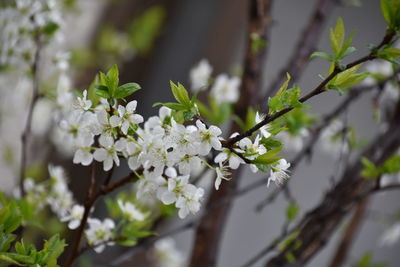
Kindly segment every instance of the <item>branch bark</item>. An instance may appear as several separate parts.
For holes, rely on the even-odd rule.
[[[350,222],[342,236],[341,242],[337,246],[336,252],[331,262],[330,267],[338,267],[342,266],[345,262],[348,255],[349,250],[361,224],[362,224],[369,202],[369,196],[360,203],[358,205],[350,221]]]
[[[335,6],[339,4],[340,1],[336,0],[319,0],[316,5],[307,25],[303,31],[287,64],[280,72],[279,74],[269,87],[264,98],[260,99],[260,104],[266,104],[264,100],[273,95],[273,94],[286,79],[286,73],[290,73],[292,81],[295,82],[299,79],[306,66],[309,61],[309,57],[314,50],[315,50],[326,21]]]
[[[260,47],[254,50],[254,38],[266,40],[267,32],[271,23],[271,18],[270,13],[272,0],[253,0],[249,2],[249,17],[248,32],[246,54],[244,64],[244,73],[241,88],[241,98],[235,106],[235,114],[244,119],[246,115],[248,106],[255,102],[255,97],[260,84],[260,78],[262,65],[265,59],[266,50],[266,46]],[[214,209],[206,216],[201,220],[196,232],[194,246],[192,254],[190,266],[216,266],[220,242],[222,235],[224,226],[232,204],[232,201],[225,201],[219,207]],[[232,195],[236,190],[240,176],[241,169],[240,168],[232,174],[232,180],[224,186],[221,187],[219,191],[213,191],[207,204],[207,208],[210,208],[214,203],[222,200],[226,197]],[[233,124],[230,132],[236,132],[241,130],[237,124]]]
[[[32,84],[33,88],[32,94],[32,98],[29,106],[28,113],[24,129],[21,138],[21,155],[19,187],[22,195],[23,197],[25,194],[24,182],[26,169],[28,152],[29,140],[31,133],[33,112],[37,102],[40,98],[39,89],[39,66],[41,54],[42,44],[41,45],[40,35],[38,35],[35,40],[36,48],[31,68],[32,76]]]
[[[269,267],[302,266],[306,263],[321,249],[322,249],[337,227],[348,213],[352,210],[357,202],[363,200],[371,193],[376,191],[377,184],[375,180],[360,178],[360,173],[363,167],[360,161],[362,155],[378,165],[382,163],[397,150],[400,145],[400,138],[398,138],[398,133],[400,129],[400,122],[399,118],[400,110],[400,104],[396,110],[397,118],[393,120],[389,129],[384,133],[378,136],[367,149],[353,165],[348,167],[337,185],[328,192],[323,200],[317,207],[310,212],[306,214],[302,221],[298,224],[299,233],[296,242],[292,242],[281,252],[265,264]],[[289,252],[296,258],[296,263],[289,263],[285,255]],[[298,248],[295,245],[302,244]]]

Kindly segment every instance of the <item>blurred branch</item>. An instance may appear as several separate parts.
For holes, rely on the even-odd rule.
[[[31,68],[32,78],[32,98],[29,106],[28,113],[24,129],[22,133],[21,140],[21,153],[20,174],[19,185],[21,196],[24,196],[25,194],[24,182],[27,162],[28,151],[29,141],[31,133],[33,112],[37,102],[40,98],[39,87],[39,66],[41,54],[42,44],[40,38],[40,33],[35,38],[35,42],[36,48]]]
[[[340,4],[340,0],[319,0],[316,5],[307,25],[301,34],[294,50],[286,66],[282,69],[277,77],[271,84],[263,98],[260,99],[260,104],[267,103],[264,100],[273,95],[274,93],[286,79],[286,73],[290,73],[293,82],[297,81],[301,75],[309,61],[309,57],[312,52],[316,50],[316,46],[318,42],[328,17],[336,5]]]
[[[334,109],[329,113],[322,117],[320,125],[310,132],[313,132],[305,146],[299,151],[291,162],[291,173],[293,174],[297,168],[300,162],[307,156],[312,154],[313,147],[315,146],[323,130],[329,125],[332,120],[343,112],[355,101],[362,95],[371,91],[377,88],[381,92],[385,84],[397,76],[400,70],[397,70],[393,75],[383,80],[377,84],[366,86],[362,86],[355,88],[351,89],[345,99]],[[288,187],[289,180],[281,187],[277,188],[262,201],[256,206],[256,211],[259,212],[274,201],[278,197],[280,193]],[[266,184],[268,180],[268,176],[263,181],[265,182],[259,184]]]
[[[235,112],[240,118],[244,119],[246,115],[248,106],[253,103],[256,90],[260,84],[260,79],[262,64],[265,60],[266,42],[266,35],[271,23],[271,17],[270,13],[272,0],[253,0],[249,2],[249,17],[246,54],[244,61],[244,71],[241,88],[241,98],[235,106]],[[239,169],[233,172],[231,181],[217,191],[212,192],[207,204],[207,210],[215,203],[221,202],[218,208],[215,208],[201,219],[196,231],[190,266],[216,266],[217,257],[221,238],[226,220],[233,202],[229,201],[224,201],[224,198],[233,194],[236,190],[240,176],[241,168]],[[240,127],[236,124],[231,127],[231,132],[239,131]]]
[[[366,179],[360,177],[360,172],[364,168],[360,160],[363,156],[371,160],[374,164],[379,165],[383,163],[387,158],[394,154],[400,145],[400,140],[397,133],[400,129],[400,104],[397,104],[396,111],[397,116],[392,120],[389,127],[386,132],[376,137],[369,147],[360,156],[356,162],[347,168],[337,185],[330,190],[318,206],[304,216],[303,220],[298,224],[299,234],[295,241],[290,243],[286,248],[268,262],[266,266],[270,267],[279,266],[279,267],[304,265],[307,262],[324,246],[347,213],[351,211],[357,202],[361,201],[367,197],[372,193],[380,190],[376,180]],[[286,254],[290,252],[296,261],[295,263],[289,263]],[[298,248],[294,245],[299,243],[302,243]]]
[[[323,81],[310,92],[304,96],[299,99],[299,102],[303,103],[310,99],[328,90],[325,87],[329,82],[339,74],[347,70],[360,64],[377,58],[376,52],[370,52],[370,54],[352,62],[346,65],[341,70],[337,65],[334,69]],[[230,147],[237,142],[246,137],[250,136],[262,127],[271,122],[291,111],[294,107],[289,107],[282,110],[271,115],[270,114],[266,115],[264,119],[251,128],[244,132],[234,137],[228,139],[222,143],[224,147]],[[376,47],[377,51],[392,41],[393,37],[394,37],[396,33],[388,29],[385,35],[380,44]]]
[[[265,47],[260,47],[255,51],[253,47],[254,38],[260,38],[265,41],[266,36],[266,32],[270,25],[270,13],[271,1],[267,0],[260,1],[252,0],[249,5],[249,21],[248,28],[247,49],[245,58],[243,79],[241,89],[241,98],[234,108],[239,117],[244,118],[248,107],[252,100],[260,81],[260,72],[265,53]],[[231,182],[218,191],[213,191],[207,205],[207,210],[215,203],[220,202],[224,204],[215,209],[202,219],[197,230],[195,244],[191,261],[191,266],[215,266],[220,240],[224,225],[232,203],[229,201],[222,201],[227,196],[232,195],[236,189],[240,175],[240,169],[233,173]],[[239,129],[238,125],[232,125],[232,133]]]
[[[330,267],[338,267],[342,266],[345,262],[352,243],[358,231],[357,231],[361,225],[364,219],[365,214],[368,206],[370,197],[366,197],[366,198],[356,205],[357,207],[345,231],[342,236],[341,242],[337,246],[336,252],[331,262]]]
[[[132,179],[137,176],[134,174],[130,174],[114,183],[109,185],[103,186],[96,192],[94,192],[95,182],[96,181],[95,176],[95,165],[93,162],[92,166],[92,170],[89,187],[86,198],[84,206],[84,213],[74,241],[72,242],[71,247],[72,247],[71,252],[65,265],[66,267],[70,267],[81,252],[83,252],[80,248],[81,238],[82,240],[84,230],[86,226],[91,210],[95,203],[98,198],[109,193],[122,186],[132,181]]]

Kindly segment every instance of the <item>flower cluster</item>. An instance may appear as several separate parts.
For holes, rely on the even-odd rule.
[[[204,193],[203,189],[189,183],[189,177],[192,170],[200,166],[212,149],[221,150],[221,143],[219,138],[221,131],[217,126],[208,127],[198,119],[195,125],[185,126],[175,121],[171,114],[171,109],[164,107],[160,108],[159,116],[150,117],[145,123],[142,116],[135,113],[137,104],[135,99],[124,106],[115,104],[111,105],[104,99],[95,107],[87,97],[86,91],[79,97],[75,107],[60,124],[66,142],[71,143],[74,149],[73,163],[89,166],[94,160],[103,163],[103,171],[108,171],[114,166],[119,166],[121,158],[125,158],[131,171],[142,171],[143,177],[139,182],[139,189],[138,194],[145,195],[150,192],[165,204],[170,204],[174,203],[179,210],[179,216],[183,218],[190,212],[194,213],[198,211],[200,206],[200,201]],[[144,121],[143,127],[138,126]]]
[[[0,29],[0,38],[2,41],[0,45],[0,66],[18,66],[25,65],[26,62],[32,62],[33,58],[32,52],[36,50],[35,43],[33,36],[39,32],[41,32],[46,35],[52,35],[60,26],[63,22],[60,11],[59,2],[54,0],[17,0],[13,1],[6,1],[5,6],[0,9],[0,25],[3,25]]]

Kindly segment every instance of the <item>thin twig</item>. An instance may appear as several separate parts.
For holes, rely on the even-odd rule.
[[[35,40],[36,48],[31,68],[32,76],[32,83],[33,87],[32,94],[32,98],[29,106],[28,113],[24,129],[22,133],[21,140],[21,155],[19,187],[21,192],[21,196],[24,196],[26,192],[25,193],[24,183],[27,161],[27,157],[29,141],[31,133],[33,112],[37,102],[40,98],[39,89],[39,66],[41,54],[42,45],[41,44],[40,35],[38,35]]]
[[[299,99],[299,102],[303,103],[312,98],[322,93],[327,91],[326,86],[329,82],[339,74],[351,68],[360,64],[377,58],[375,51],[370,53],[370,54],[352,62],[348,64],[343,68],[335,67],[331,74],[327,77],[309,93]],[[254,126],[246,131],[240,134],[226,140],[222,142],[223,146],[228,148],[232,146],[237,142],[246,137],[250,136],[262,127],[271,122],[291,111],[294,107],[289,107],[273,114],[268,114],[262,121],[258,123]],[[378,50],[391,41],[395,35],[395,33],[388,30],[385,35],[381,42],[375,49]]]
[[[321,122],[315,129],[311,131],[312,134],[307,143],[303,147],[296,155],[291,162],[291,173],[293,174],[297,168],[299,164],[306,156],[311,154],[312,151],[323,130],[330,124],[333,119],[339,115],[344,111],[357,99],[363,94],[367,93],[377,88],[380,92],[384,85],[395,77],[399,73],[398,69],[393,75],[381,81],[377,84],[365,86],[358,87],[350,90],[346,97],[336,108],[326,115],[320,120]],[[258,212],[262,211],[264,208],[270,204],[278,197],[282,190],[286,188],[290,180],[288,180],[283,186],[276,189],[264,200],[257,204],[255,209]],[[254,183],[258,186],[267,184],[268,179],[264,178],[263,180]]]
[[[84,206],[84,212],[77,234],[76,238],[72,244],[72,247],[70,255],[65,266],[70,267],[79,255],[80,251],[80,245],[84,230],[92,208],[96,201],[100,196],[105,195],[122,186],[132,181],[132,179],[137,175],[130,174],[114,183],[107,186],[103,186],[94,194],[95,176],[94,171],[92,173],[88,192]],[[91,167],[94,169],[94,163]]]
[[[319,0],[316,5],[307,25],[303,31],[289,60],[284,68],[280,72],[280,73],[270,85],[264,97],[260,99],[260,104],[267,103],[264,100],[273,95],[273,94],[286,79],[286,73],[289,73],[293,82],[297,81],[301,75],[309,61],[309,57],[315,49],[328,17],[334,8],[341,1],[335,0]]]
[[[342,238],[340,242],[337,247],[335,254],[331,262],[330,267],[338,267],[342,266],[345,262],[351,245],[364,218],[370,198],[367,197],[358,204],[356,209],[347,227],[345,232],[343,233]]]

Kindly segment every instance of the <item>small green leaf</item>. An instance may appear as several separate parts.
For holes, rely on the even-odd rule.
[[[166,103],[162,103],[158,102],[153,104],[153,107],[159,106],[161,105],[169,108],[173,110],[180,111],[186,110],[186,107],[181,104],[177,103],[170,103],[172,102]]]
[[[392,25],[391,10],[391,8],[389,0],[381,0],[380,3],[382,14],[389,27],[393,26]]]
[[[136,83],[126,83],[126,84],[119,86],[115,92],[114,97],[117,98],[124,98],[129,96],[135,92],[141,89],[140,85]]]
[[[176,100],[183,105],[189,108],[191,107],[191,102],[187,91],[182,84],[178,83],[178,85],[177,85],[171,81],[170,80],[170,84],[172,92]]]
[[[379,169],[382,174],[394,174],[400,172],[400,155],[394,155],[385,161]]]
[[[363,163],[364,168],[361,172],[361,176],[364,178],[369,179],[376,179],[379,175],[380,173],[378,169],[373,162],[364,157],[361,159],[362,165]]]
[[[311,60],[317,57],[320,57],[327,60],[327,61],[332,62],[335,60],[333,56],[327,53],[319,51],[315,51],[317,52],[312,53],[310,57]]]
[[[330,34],[331,44],[335,57],[336,56],[340,53],[344,40],[345,29],[344,26],[343,20],[339,17],[336,24],[335,28],[330,30]]]
[[[286,215],[287,219],[289,222],[294,220],[297,216],[299,212],[299,207],[296,202],[291,202],[288,206],[286,210]]]
[[[118,68],[116,64],[114,64],[107,73],[107,85],[109,89],[109,92],[112,97],[114,97],[114,95],[119,83],[119,73]]]
[[[265,154],[261,155],[252,161],[252,163],[256,164],[260,164],[269,165],[274,163],[283,157],[281,157],[275,156],[281,152],[281,147],[280,147],[269,150]]]

